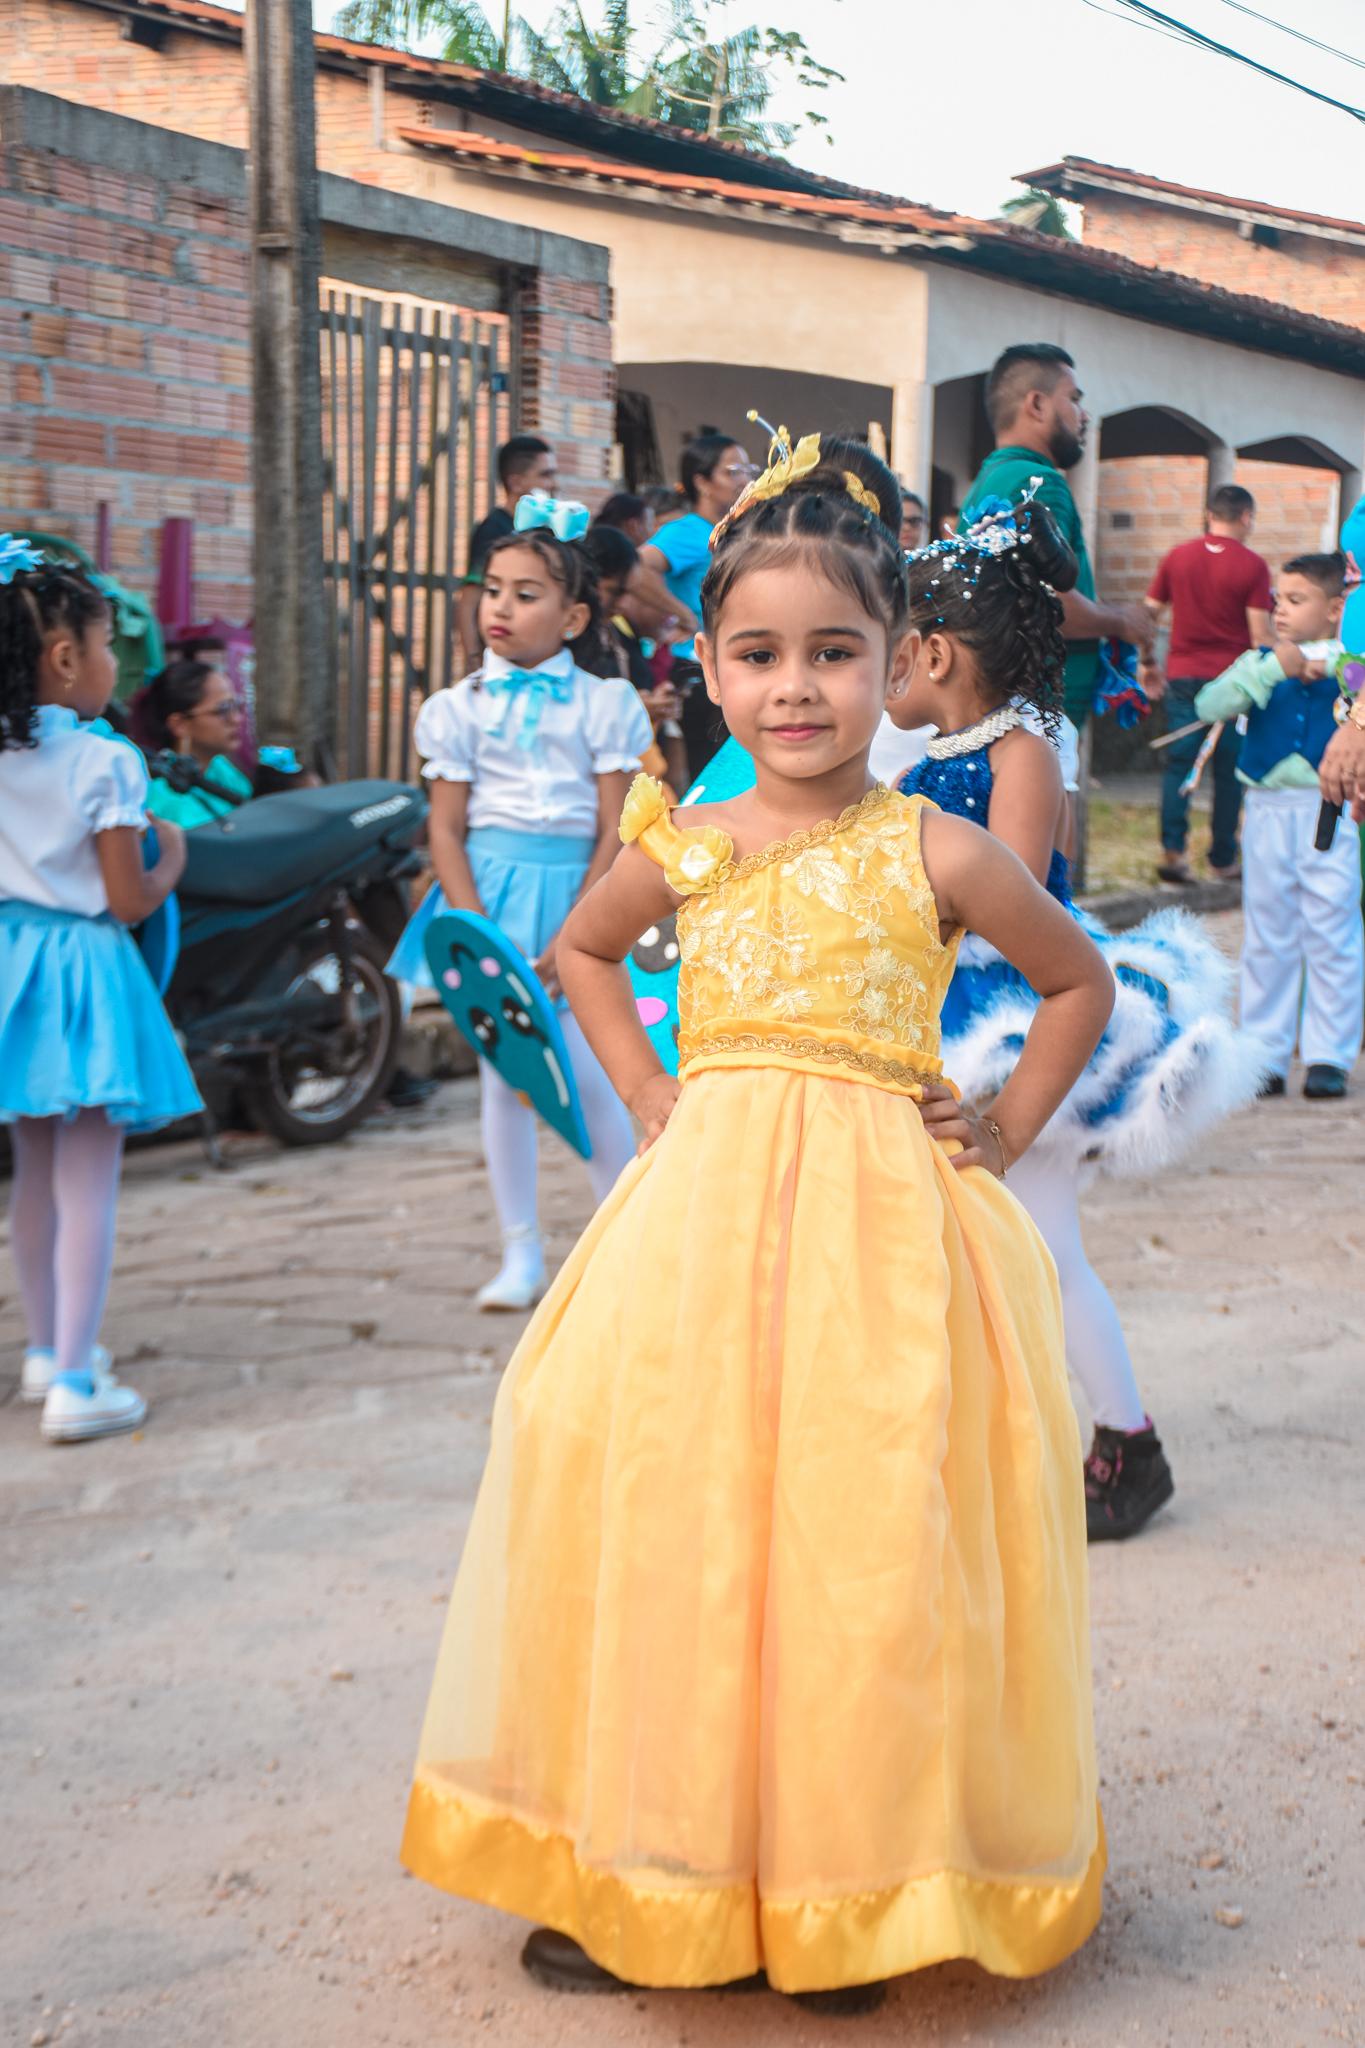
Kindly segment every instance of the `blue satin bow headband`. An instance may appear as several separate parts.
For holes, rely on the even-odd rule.
[[[520,498],[514,510],[514,531],[523,532],[547,527],[555,538],[565,543],[575,540],[587,531],[590,521],[589,508],[577,501],[559,501],[543,491],[533,491]]]

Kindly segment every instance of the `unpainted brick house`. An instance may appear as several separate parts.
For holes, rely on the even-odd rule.
[[[1261,545],[1271,557],[1331,538],[1341,496],[1358,494],[1365,441],[1365,356],[1351,223],[1288,227],[1277,251],[1212,207],[1259,209],[1160,186],[1157,200],[1086,186],[1086,238],[1075,244],[895,199],[508,78],[318,34],[316,106],[329,284],[355,302],[401,299],[408,319],[480,318],[495,376],[475,458],[505,424],[539,425],[557,441],[567,482],[589,498],[616,472],[635,482],[673,474],[680,439],[704,421],[744,437],[749,406],[794,425],[839,424],[883,437],[894,465],[944,513],[959,500],[985,446],[981,384],[999,348],[1026,337],[1059,341],[1075,354],[1098,431],[1075,480],[1106,596],[1137,595],[1164,547],[1196,530],[1207,484],[1237,476],[1258,493]],[[25,91],[3,102],[5,186],[0,204],[0,517],[38,514],[88,532],[93,498],[113,494],[123,566],[146,577],[157,511],[184,506],[196,517],[217,608],[239,614],[248,602],[242,188],[246,111],[241,14],[203,0],[9,0],[6,74]],[[1130,228],[1134,206],[1181,223],[1169,236]],[[1281,266],[1236,271],[1219,238]]]

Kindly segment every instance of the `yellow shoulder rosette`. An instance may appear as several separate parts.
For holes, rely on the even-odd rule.
[[[668,804],[661,784],[655,778],[640,772],[635,778],[627,795],[619,827],[619,835],[623,844],[631,844],[639,840],[649,827],[668,817]]]
[[[639,843],[642,850],[663,869],[668,884],[678,895],[691,896],[713,888],[728,875],[733,856],[733,844],[728,835],[714,826],[683,831],[674,823],[662,787],[654,778],[640,773],[628,793],[619,829],[621,841],[626,844]]]
[[[727,834],[715,826],[683,831],[674,827],[675,844],[665,865],[665,879],[676,893],[686,896],[702,893],[718,885],[728,874],[733,855],[733,843]]]

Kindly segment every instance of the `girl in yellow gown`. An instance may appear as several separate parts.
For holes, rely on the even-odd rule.
[[[508,1367],[426,1718],[402,1850],[409,1869],[433,1884],[544,1923],[523,1955],[534,1975],[567,1988],[722,1985],[753,1975],[836,2010],[867,2009],[885,1978],[959,1956],[1009,1976],[1044,1971],[1080,1946],[1098,1920],[1104,1859],[1091,1720],[1084,1505],[1054,1271],[1037,1232],[1001,1180],[1079,1075],[1108,1017],[1113,983],[1089,940],[999,841],[925,802],[869,786],[866,757],[888,696],[902,693],[913,666],[894,479],[866,450],[849,446],[822,462],[814,438],[785,443],[715,541],[700,648],[710,693],[757,764],[754,790],[675,821],[657,784],[639,778],[621,821],[627,849],[563,928],[558,968],[585,1033],[645,1131],[645,1144],[572,1253]],[[988,1115],[924,1125],[917,1097],[940,1073],[937,1016],[964,926],[994,942],[1044,998],[1023,1055]],[[620,961],[640,934],[677,909],[682,962],[679,1081],[664,1074],[639,1023]]]

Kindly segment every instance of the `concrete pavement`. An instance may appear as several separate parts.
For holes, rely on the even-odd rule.
[[[251,1142],[217,1175],[191,1146],[142,1151],[129,1162],[108,1338],[153,1411],[137,1438],[54,1451],[13,1396],[19,1336],[10,1265],[0,1261],[0,1545],[5,1591],[0,1703],[6,1818],[0,1873],[0,2038],[124,2048],[235,2048],[315,2038],[345,2048],[495,2041],[519,2048],[555,2043],[881,2042],[1272,2044],[1365,2043],[1365,1422],[1362,1418],[1365,1091],[1340,1109],[1287,1098],[1227,1125],[1167,1184],[1104,1184],[1089,1206],[1091,1251],[1115,1293],[1177,1474],[1176,1502],[1138,1543],[1092,1552],[1098,1731],[1112,1862],[1104,1925],[1083,1954],[1047,1979],[1011,1985],[954,1965],[899,1983],[883,2016],[855,2023],[818,2020],[777,1999],[699,1994],[557,2002],[519,1974],[520,1925],[425,1890],[396,1864],[406,1785],[447,1594],[485,1450],[492,1398],[519,1324],[476,1315],[472,1292],[491,1269],[493,1235],[477,1151],[476,1089],[455,1082],[417,1115],[371,1125],[339,1149],[281,1154]],[[552,1251],[562,1256],[587,1210],[582,1170],[556,1146],[544,1179]]]

